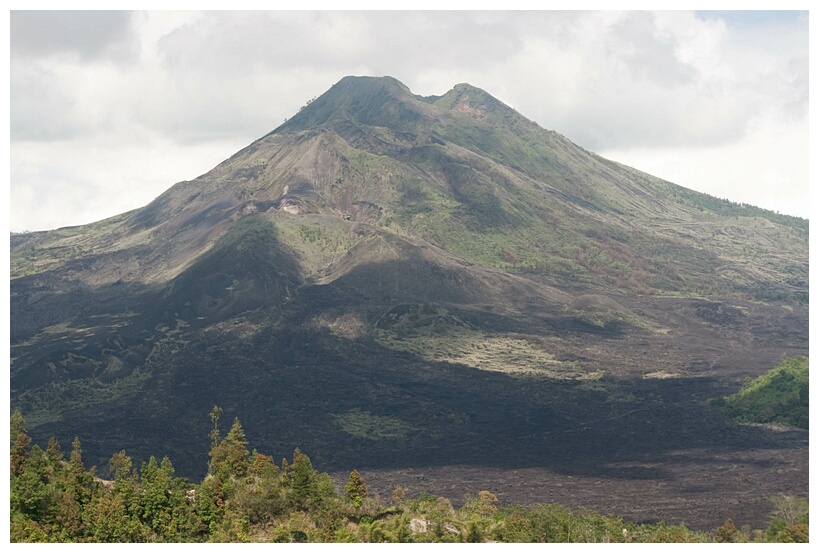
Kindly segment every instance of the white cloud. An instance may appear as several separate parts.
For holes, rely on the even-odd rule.
[[[101,144],[94,138],[78,141],[22,142],[11,145],[11,181],[17,184],[11,188],[11,229],[16,231],[46,229],[89,223],[145,205],[177,181],[188,180],[205,173],[244,145],[240,142],[220,141],[184,147],[144,130],[137,132],[140,140],[133,144],[111,144],[105,141]]]
[[[793,213],[807,202],[807,134],[808,94],[808,16],[768,15],[768,19],[690,12],[154,12],[85,14],[67,13],[73,24],[62,24],[53,13],[13,12],[10,66],[12,229],[45,228],[82,222],[141,206],[178,180],[192,178],[280,124],[306,102],[348,74],[393,75],[419,95],[442,94],[458,82],[478,85],[546,128],[557,130],[582,146],[670,180],[717,195]],[[141,194],[124,193],[123,187],[148,192]],[[773,182],[780,191],[769,194]]]
[[[757,120],[741,140],[718,146],[674,148],[640,148],[603,150],[600,154],[677,184],[718,197],[762,206],[772,210],[803,217],[809,217],[808,187],[809,177],[808,127],[805,121],[796,122]]]
[[[657,15],[642,12],[618,14],[589,14],[576,23],[571,41],[565,43],[563,35],[555,38],[547,33],[529,36],[528,49],[513,61],[519,70],[539,68],[529,79],[537,86],[518,86],[519,92],[514,92],[518,109],[550,128],[558,130],[592,150],[615,147],[720,145],[742,137],[748,119],[763,110],[785,111],[788,103],[797,105],[806,100],[806,86],[797,91],[793,85],[796,75],[805,76],[807,55],[807,35],[802,31],[802,42],[794,40],[791,30],[782,29],[780,41],[792,45],[777,52],[778,66],[767,60],[772,54],[743,35],[733,37],[720,22],[704,21],[691,15],[663,12]]]

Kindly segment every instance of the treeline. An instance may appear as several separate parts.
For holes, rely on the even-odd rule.
[[[669,189],[672,196],[685,203],[701,210],[708,210],[724,216],[761,217],[780,224],[807,232],[809,231],[809,219],[793,216],[762,208],[753,205],[720,198],[704,193],[687,189],[683,187],[676,186]]]
[[[342,493],[338,491],[329,475],[315,471],[308,456],[296,449],[292,457],[277,464],[272,457],[249,449],[247,439],[238,418],[223,438],[217,429],[222,410],[213,408],[210,458],[207,475],[198,485],[175,475],[171,460],[151,458],[137,470],[124,450],[113,455],[107,468],[113,480],[103,480],[84,468],[80,440],[74,439],[67,461],[57,441],[52,437],[45,450],[31,443],[19,411],[11,415],[10,480],[11,542],[713,542],[800,542],[808,540],[808,501],[798,498],[779,498],[773,503],[776,510],[766,530],[737,529],[730,520],[712,533],[694,532],[682,526],[634,524],[585,510],[571,510],[558,504],[500,507],[494,494],[484,490],[457,509],[447,499],[426,494],[408,499],[399,486],[388,501],[369,495],[363,477],[353,469]]]

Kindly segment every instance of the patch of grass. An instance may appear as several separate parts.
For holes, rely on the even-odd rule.
[[[575,298],[568,307],[570,312],[580,320],[591,326],[602,329],[622,323],[629,324],[653,332],[662,332],[657,327],[643,318],[638,316],[612,299],[602,295],[585,295]]]
[[[444,309],[427,307],[426,309],[410,310],[398,316],[391,311],[389,321],[381,320],[374,336],[380,344],[390,349],[412,353],[428,361],[458,364],[481,370],[521,375],[534,375],[560,379],[571,379],[587,377],[579,364],[559,361],[541,347],[523,338],[513,336],[493,335],[471,328],[447,313]]]
[[[11,404],[12,409],[18,409],[25,414],[26,419],[32,426],[61,421],[65,413],[74,409],[83,410],[95,405],[105,405],[113,401],[138,393],[151,377],[151,372],[135,369],[131,374],[109,383],[103,383],[94,379],[71,380],[67,382],[52,382],[33,390],[21,393]]]
[[[412,432],[416,430],[413,426],[395,417],[374,415],[369,412],[355,409],[342,414],[334,415],[335,421],[342,431],[353,436],[375,441],[401,439],[405,438]]]
[[[275,220],[276,227],[280,233],[281,240],[293,251],[298,253],[301,266],[309,275],[320,274],[336,259],[347,252],[358,243],[360,237],[351,232],[347,224],[335,217],[316,215],[308,215],[294,220],[283,218]]]
[[[642,378],[647,379],[663,379],[678,378],[682,376],[678,373],[671,373],[663,371],[654,371],[652,372],[646,373],[642,375]]]

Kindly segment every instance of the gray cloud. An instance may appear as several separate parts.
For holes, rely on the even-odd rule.
[[[31,172],[18,171],[13,160],[28,151],[28,168],[75,140],[117,152],[92,166],[113,176],[143,143],[173,151],[173,156],[224,148],[224,156],[272,130],[310,99],[321,94],[345,75],[392,75],[418,94],[443,94],[456,83],[467,82],[484,89],[543,126],[559,132],[591,151],[628,153],[679,152],[718,148],[733,152],[753,134],[757,150],[768,132],[777,139],[806,122],[808,110],[808,28],[806,15],[775,17],[773,24],[732,14],[729,20],[717,15],[688,12],[276,12],[11,12],[10,98],[12,153],[12,183],[33,190]],[[48,177],[38,172],[40,188],[53,178],[65,190],[89,180],[76,174],[60,173],[53,162]],[[157,172],[146,187],[153,195],[163,178]],[[64,195],[66,205],[83,194]],[[781,182],[791,178],[783,168]],[[54,146],[37,150],[38,143]]]
[[[627,15],[624,19],[613,26],[607,41],[610,60],[624,63],[633,85],[638,85],[642,82],[648,82],[663,88],[689,85],[694,79],[696,71],[690,66],[681,62],[676,54],[677,42],[675,37],[669,33],[663,33],[658,29],[654,14],[649,12],[635,12]]]
[[[478,67],[507,57],[521,48],[521,37],[510,31],[517,23],[507,15],[478,14],[457,12],[271,12],[207,13],[170,33],[160,40],[159,46],[169,67],[175,70],[213,70],[230,75],[262,67],[276,70],[308,67],[318,70],[332,68],[365,66],[380,74],[402,72],[406,69],[431,65],[439,68],[454,67]]]
[[[770,31],[762,42],[759,30],[733,29],[718,20],[706,22],[686,13],[627,13],[591,12],[577,16],[569,25],[571,37],[528,34],[533,46],[527,49],[528,60],[519,60],[524,67],[544,66],[548,78],[532,77],[532,87],[517,86],[515,105],[525,114],[593,150],[640,146],[714,146],[741,139],[747,132],[749,120],[762,115],[805,117],[807,104],[807,22],[794,18]],[[553,87],[556,82],[567,91]]]
[[[321,12],[297,12],[284,14],[265,12],[206,12],[191,22],[176,29],[159,40],[158,47],[169,69],[186,73],[206,73],[216,78],[229,77],[246,74],[260,68],[279,69],[302,67],[327,68],[361,56],[368,35],[366,21],[342,13],[337,18]]]
[[[23,57],[62,56],[73,53],[83,60],[109,59],[120,62],[130,60],[138,53],[136,39],[131,28],[132,13],[125,11],[11,11],[10,19],[11,54]]]
[[[748,116],[773,109],[799,119],[808,112],[807,23],[799,18],[783,18],[759,45],[759,30],[747,26],[722,33],[718,17],[674,15],[677,27],[649,12],[344,12],[204,12],[166,33],[154,44],[161,66],[136,65],[105,89],[109,96],[121,98],[121,108],[133,111],[141,122],[179,140],[194,141],[270,130],[304,103],[347,74],[393,75],[420,94],[441,94],[457,82],[469,82],[500,96],[522,113],[592,149],[633,145],[720,144],[743,135]],[[137,19],[124,12],[12,12],[12,53],[37,67],[24,66],[12,59],[12,136],[47,139],[81,131],[89,118],[84,105],[94,104],[97,120],[107,101],[82,88],[88,76],[68,63],[58,67],[54,55],[72,51],[87,59],[132,43]],[[699,34],[710,30],[714,42],[709,52],[690,54],[703,46]],[[705,74],[697,55],[706,56],[710,74]]]
[[[138,36],[132,27],[132,12],[76,11],[11,11],[10,16],[11,59],[10,68],[11,140],[53,141],[78,137],[90,132],[98,132],[98,127],[110,116],[94,87],[107,87],[111,71],[128,71],[138,61],[139,47]]]
[[[772,93],[763,88],[779,85],[778,99],[794,98],[786,108],[797,113],[806,103],[806,69],[789,72],[776,67],[777,78],[760,88],[758,70],[748,69],[749,86],[729,75],[703,75],[694,61],[683,59],[685,50],[699,37],[665,25],[651,12],[252,12],[205,12],[161,37],[157,44],[163,71],[135,107],[144,122],[186,142],[238,135],[245,129],[255,135],[269,131],[304,103],[347,74],[392,75],[420,94],[442,94],[457,82],[469,82],[496,94],[548,128],[556,129],[590,149],[639,145],[719,144],[742,137],[748,115],[759,112]],[[736,56],[742,56],[741,48],[752,47],[742,35],[734,35]],[[789,78],[805,92],[795,97]]]
[[[27,140],[46,141],[70,138],[87,129],[87,121],[83,121],[82,108],[78,108],[74,99],[56,84],[57,78],[53,71],[33,64],[12,64],[10,72],[10,130],[11,140]]]

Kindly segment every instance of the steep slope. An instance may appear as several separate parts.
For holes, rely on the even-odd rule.
[[[430,104],[391,78],[345,78],[279,128],[199,178],[178,184],[124,222],[130,242],[157,236],[167,244],[185,244],[183,250],[156,256],[153,275],[171,276],[202,251],[231,221],[253,212],[281,211],[301,215],[312,213],[375,225],[402,236],[415,236],[472,263],[528,274],[562,286],[568,280],[634,292],[720,293],[749,292],[760,299],[805,300],[807,222],[717,200],[659,180],[588,153],[556,133],[543,130],[481,90],[461,84]]]
[[[606,475],[610,461],[661,457],[684,446],[710,451],[770,446],[782,437],[740,430],[702,404],[702,399],[723,396],[787,356],[808,354],[808,221],[711,198],[604,159],[539,126],[480,89],[462,83],[440,97],[418,97],[393,78],[346,77],[277,128],[200,177],[177,184],[143,208],[95,224],[11,237],[11,404],[22,411],[37,441],[56,434],[64,444],[80,435],[88,462],[104,467],[110,454],[124,447],[134,459],[169,453],[180,474],[199,474],[206,465],[210,410],[215,403],[243,421],[252,445],[284,455],[301,446],[321,468],[463,465],[526,467]]]

